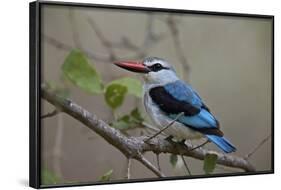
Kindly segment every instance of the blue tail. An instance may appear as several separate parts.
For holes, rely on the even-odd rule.
[[[221,149],[225,152],[228,153],[236,151],[236,149],[226,138],[214,135],[206,135],[207,138],[215,144]]]

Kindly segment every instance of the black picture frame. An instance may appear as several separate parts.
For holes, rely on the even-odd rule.
[[[80,3],[60,2],[48,1],[36,1],[30,3],[29,7],[30,39],[29,45],[30,59],[30,92],[30,112],[29,143],[29,183],[31,187],[36,188],[64,187],[75,186],[95,185],[102,184],[109,184],[124,183],[153,181],[174,180],[199,178],[214,177],[237,176],[246,175],[269,174],[274,173],[274,16],[272,15],[249,14],[241,13],[215,12],[209,11],[185,10],[177,9],[157,8],[122,6],[96,4]],[[271,118],[272,150],[271,170],[265,171],[247,172],[231,174],[215,174],[211,176],[205,175],[200,176],[182,177],[168,177],[157,179],[148,179],[128,180],[109,182],[97,182],[89,183],[69,184],[44,186],[40,184],[41,158],[41,144],[40,140],[41,134],[40,124],[41,106],[40,100],[41,96],[40,86],[41,82],[41,62],[40,64],[41,56],[41,8],[46,5],[66,6],[73,7],[90,7],[123,10],[146,11],[172,13],[207,15],[230,16],[248,18],[262,18],[271,20],[272,24],[272,40],[271,38],[272,50],[271,70],[272,76],[271,80],[272,90],[271,105],[272,109]]]

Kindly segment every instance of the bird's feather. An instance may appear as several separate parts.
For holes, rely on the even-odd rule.
[[[216,119],[209,111],[209,110],[197,93],[192,89],[192,87],[178,80],[177,82],[167,84],[164,86],[160,86],[150,89],[149,93],[151,97],[154,102],[166,115],[172,119],[175,119],[179,113],[183,112],[185,114],[176,120],[186,126],[191,128],[204,134],[211,134],[221,136],[224,134],[218,128],[219,125]]]
[[[198,114],[200,111],[200,107],[198,107],[194,106],[187,101],[177,99],[171,95],[172,94],[163,87],[161,86],[153,88],[149,91],[150,96],[155,103],[159,106],[161,110],[167,113],[172,114],[176,114],[176,115],[182,112],[184,112],[184,114],[188,116],[192,116]]]
[[[236,149],[233,144],[230,143],[225,137],[221,137],[216,135],[206,135],[206,137],[220,148],[225,152],[228,153],[237,151],[236,150]]]
[[[186,102],[192,105],[192,106],[200,108],[201,107],[203,103],[202,100],[196,91],[189,85],[180,80],[175,81],[175,82],[164,85],[165,90],[175,98],[175,99]]]

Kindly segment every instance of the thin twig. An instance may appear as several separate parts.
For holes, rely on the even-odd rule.
[[[166,20],[166,23],[171,33],[171,35],[175,49],[176,49],[176,53],[183,67],[186,72],[189,72],[190,68],[187,58],[186,59],[185,54],[186,54],[182,47],[180,38],[179,33],[179,31],[177,27],[175,19],[174,20],[173,16],[169,16]]]
[[[82,47],[78,33],[77,28],[77,24],[75,21],[74,13],[70,10],[69,16],[73,32],[72,33],[73,38],[75,45],[73,46],[62,42],[52,37],[43,34],[44,40],[48,43],[61,50],[69,51],[75,48],[78,48],[86,54],[90,58],[94,60],[99,62],[108,63],[116,60],[118,57],[114,50],[115,49],[124,49],[128,51],[133,52],[133,55],[126,56],[119,59],[142,59],[147,56],[147,51],[154,46],[158,44],[158,42],[166,38],[168,36],[165,34],[157,34],[153,33],[154,19],[153,15],[149,14],[147,18],[146,29],[144,35],[143,42],[139,45],[134,44],[130,39],[125,36],[120,39],[120,41],[116,42],[108,39],[101,31],[99,26],[94,21],[90,16],[86,18],[88,22],[94,31],[97,37],[101,42],[106,49],[108,53],[107,55],[93,53],[93,50],[88,50]]]
[[[70,51],[76,48],[74,47],[76,46],[72,46],[68,44],[62,42],[50,36],[46,35],[43,34],[43,39],[48,43],[51,45],[52,45],[58,49],[66,51]],[[94,54],[93,51],[89,51],[85,49],[81,48],[79,49],[84,52],[88,57],[92,59],[100,62],[107,63],[109,62],[108,56],[104,56],[99,54]]]
[[[131,158],[127,158],[127,179],[130,179],[131,177],[131,170],[130,172],[131,168]]]
[[[165,177],[165,175],[152,164],[141,154],[139,158],[136,159],[138,160],[149,169],[153,172],[159,177]]]
[[[205,142],[191,149],[190,151],[192,151],[204,146],[205,145],[210,142],[208,141],[210,140],[206,140]]]
[[[75,15],[74,10],[70,9],[69,12],[69,19],[72,31],[72,37],[74,41],[75,47],[79,49],[82,49],[82,44],[80,40],[79,34],[77,30],[78,29]]]
[[[146,122],[142,122],[141,125],[142,125],[146,128],[155,132],[158,132],[160,130],[158,129]]]
[[[271,133],[270,135],[266,136],[257,146],[244,157],[245,159],[249,159],[258,149],[262,147],[262,145],[268,141],[271,137]]]
[[[160,163],[159,154],[156,154],[156,158],[158,170],[161,171]]]
[[[54,140],[54,145],[53,152],[54,156],[53,161],[53,166],[56,174],[61,178],[65,177],[63,175],[62,165],[61,167],[61,165],[63,157],[62,144],[63,144],[64,126],[63,114],[59,114],[57,118],[57,126],[55,135]]]
[[[188,174],[189,175],[191,175],[191,172],[185,160],[183,155],[182,154],[180,155],[185,167]]]
[[[145,140],[145,142],[147,142],[155,137],[161,133],[172,125],[173,125],[175,121],[179,119],[183,114],[184,116],[184,112],[182,112],[178,114],[174,120],[173,120],[167,125],[156,133],[148,138],[148,139]]]
[[[53,111],[48,113],[41,116],[41,120],[42,119],[54,116],[58,114],[60,112],[56,109],[54,110]]]
[[[97,36],[99,40],[100,40],[102,44],[106,49],[108,51],[109,57],[109,61],[113,62],[113,60],[114,62],[117,58],[114,51],[112,46],[111,44],[103,34],[97,25],[94,21],[94,20],[89,17],[88,16],[87,20],[89,24]]]

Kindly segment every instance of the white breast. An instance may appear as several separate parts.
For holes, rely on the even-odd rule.
[[[161,129],[168,125],[168,124],[172,122],[172,119],[171,119],[165,115],[165,113],[160,110],[158,106],[154,103],[149,94],[149,89],[150,89],[156,86],[144,86],[145,90],[144,99],[144,105],[147,113],[158,128]],[[186,139],[193,139],[202,137],[203,136],[199,133],[182,124],[178,122],[174,122],[174,124],[162,132],[167,135],[171,135],[179,140]]]

